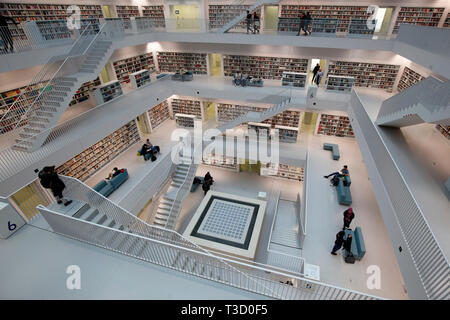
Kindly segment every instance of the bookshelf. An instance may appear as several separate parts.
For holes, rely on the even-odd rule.
[[[209,29],[217,29],[222,27],[226,25],[227,23],[248,10],[252,5],[251,3],[247,5],[209,5]],[[244,18],[241,22],[232,27],[234,29],[246,29],[246,21]],[[261,17],[261,8],[253,12],[257,12],[258,16]]]
[[[219,155],[208,153],[208,154],[202,156],[202,162],[203,164],[215,166],[228,169],[238,170],[238,166],[237,157],[232,157],[223,155]]]
[[[401,7],[399,12],[394,26],[393,33],[398,33],[399,28],[400,24],[410,24],[428,26],[437,26],[441,18],[445,8],[423,7]]]
[[[304,181],[304,168],[285,164],[271,163],[262,162],[261,164],[260,175],[263,176],[279,177],[279,178],[296,180],[300,181]]]
[[[378,64],[357,62],[339,61],[330,61],[328,72],[328,78],[330,75],[339,76],[354,77],[354,86],[361,87],[381,88],[386,89],[392,89],[399,70],[400,65]]]
[[[143,87],[149,84],[150,84],[151,80],[150,77],[150,73],[149,71],[145,69],[145,70],[138,71],[134,73],[130,74],[131,83],[134,89],[142,88]]]
[[[404,70],[398,84],[397,88],[400,92],[408,88],[425,79],[426,78],[422,76],[418,73],[414,71],[407,67],[404,67]]]
[[[169,108],[167,101],[165,101],[153,107],[152,109],[148,110],[148,112],[150,119],[152,129],[155,129],[167,119],[170,117]]]
[[[327,35],[334,34],[337,32],[338,23],[338,19],[328,19],[314,18],[311,24],[311,29],[310,31],[316,35],[321,34]],[[299,32],[299,22],[300,22],[299,18],[284,18],[280,17],[278,20],[278,31],[291,32]]]
[[[115,158],[130,146],[139,141],[140,139],[137,127],[134,120],[102,139],[82,152],[55,169],[58,174],[69,176],[76,178],[82,181],[86,180]]]
[[[143,17],[145,17],[150,20],[153,24],[153,27],[165,27],[164,5],[153,5],[151,6],[143,6]]]
[[[196,116],[197,119],[202,119],[201,102],[199,101],[193,100],[177,99],[173,98],[171,104],[172,102],[172,110],[174,114],[176,113]]]
[[[99,77],[98,77],[94,80],[83,83],[81,87],[77,90],[75,94],[72,98],[72,100],[69,105],[70,106],[84,101],[88,99],[90,95],[90,92],[94,91],[96,87],[100,86],[101,84]]]
[[[317,128],[317,134],[324,135],[343,137],[354,137],[354,135],[350,121],[347,116],[335,115],[321,113],[320,116],[320,121]]]
[[[158,61],[160,72],[177,72],[183,68],[196,74],[207,74],[207,65],[206,54],[202,53],[193,53],[171,52],[158,52]]]
[[[435,127],[446,139],[450,140],[450,126],[446,126],[438,124]]]
[[[176,113],[175,116],[176,125],[179,127],[188,127],[186,128],[194,127],[194,122],[196,119],[195,115],[191,115],[187,114]]]
[[[355,19],[366,20],[370,17],[370,13],[367,12],[367,6],[348,6],[326,5],[281,5],[280,16],[282,18],[298,18],[301,12],[309,12],[313,19],[338,19],[336,32],[347,32],[349,28],[350,20]],[[298,28],[294,31],[298,31]]]
[[[445,21],[443,25],[444,28],[450,28],[450,13],[448,13]]]
[[[123,19],[126,20],[130,20],[130,17],[139,17],[140,15],[139,11],[138,6],[132,6],[116,5],[116,9],[118,17]]]
[[[348,35],[348,36],[361,37],[370,37],[374,34],[375,28],[375,26],[371,29],[368,28],[367,23],[367,19],[363,20],[364,19],[351,19],[349,26]],[[376,20],[372,21],[375,25]]]
[[[24,33],[30,32],[34,36],[30,36],[29,39],[34,39],[41,38],[39,42],[43,41],[62,40],[71,40],[71,35],[70,31],[67,27],[67,22],[64,20],[54,20],[50,21],[31,21],[27,23],[27,28]]]
[[[306,73],[307,71],[308,59],[296,58],[267,57],[259,56],[226,55],[225,55],[223,56],[224,66],[224,75],[232,77],[236,73],[248,74],[253,77],[265,79],[281,80],[283,72],[291,72]]]
[[[0,93],[0,118],[9,111],[8,110],[20,96],[22,94],[24,94],[20,101],[20,108],[23,108],[32,104],[34,100],[45,87],[45,83],[40,83],[33,85],[27,89],[27,86],[22,87],[13,89]],[[14,117],[14,120],[10,120],[6,119],[2,120],[2,125],[4,128],[0,129],[0,133],[2,134],[12,130],[17,123],[18,118],[21,114],[19,107],[16,114],[12,109],[9,117]]]
[[[307,75],[306,73],[290,72],[283,72],[282,77],[282,86],[287,86],[297,88],[305,88],[306,81]]]
[[[327,79],[327,85],[326,90],[331,91],[341,92],[348,93],[346,92],[351,92],[354,82],[354,77],[342,76],[337,76],[329,75]]]
[[[140,55],[120,60],[113,62],[113,66],[116,74],[117,79],[122,83],[130,83],[130,74],[146,69],[151,73],[155,72],[156,70],[154,62],[152,53],[148,53]]]
[[[108,82],[97,88],[94,92],[95,97],[98,105],[105,103],[114,99],[118,97],[123,94],[123,92],[119,81],[118,80],[114,80],[109,82]]]
[[[298,127],[292,127],[277,125],[275,125],[275,130],[278,130],[279,140],[280,142],[295,143],[297,140],[299,131]]]

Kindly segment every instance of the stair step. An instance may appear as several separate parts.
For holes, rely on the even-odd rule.
[[[172,205],[174,206],[167,204],[160,204],[158,208],[161,209],[171,210],[173,208],[177,208],[180,206],[176,204]]]
[[[85,203],[76,213],[72,215],[73,218],[77,218],[80,219],[81,215],[82,216],[91,208],[89,204]]]
[[[19,137],[25,140],[35,139],[33,138],[37,137],[33,134],[29,133],[19,133]]]
[[[165,224],[163,223],[159,223],[161,222],[154,221],[153,224],[158,226],[165,227]]]
[[[168,216],[170,213],[170,211],[166,208],[158,208],[156,212],[156,213],[161,215],[164,216]]]
[[[71,85],[66,85],[68,86],[61,85],[59,82],[58,85],[54,85],[52,86],[53,90],[54,90],[62,92],[70,92],[71,90]]]
[[[55,107],[44,105],[46,106],[42,106],[38,109],[39,111],[40,112],[45,112],[52,113],[57,112],[57,108]]]
[[[39,109],[35,112],[36,116],[41,117],[52,117],[54,113],[53,112],[43,111],[40,109]]]
[[[13,145],[11,148],[18,151],[23,151],[28,152],[29,148],[24,146],[18,145]]]
[[[55,80],[65,81],[64,82],[74,83],[78,81],[78,79],[73,77],[60,77]]]
[[[50,123],[49,119],[45,117],[38,116],[34,116],[30,118],[30,121],[42,123]]]
[[[80,68],[79,72],[84,73],[95,73],[95,70],[89,69]]]
[[[36,128],[45,128],[46,126],[46,124],[44,123],[32,121],[31,120],[28,124],[29,127]]]
[[[58,101],[45,101],[45,104],[46,106],[40,108],[40,109],[45,110],[47,110],[43,108],[48,108],[61,107],[61,103]]]
[[[62,97],[55,95],[50,94],[48,95],[44,98],[43,103],[46,104],[48,102],[64,102],[64,98],[62,98]]]
[[[16,144],[19,146],[27,147],[28,145],[28,147],[33,145],[32,142],[27,141],[22,139],[15,139]]]
[[[175,202],[173,200],[161,199],[160,204],[167,204],[171,205]]]
[[[24,132],[28,133],[37,134],[41,132],[42,131],[35,128],[25,127],[24,130]]]
[[[50,94],[56,96],[62,97],[66,97],[67,96],[67,92],[63,91],[60,91],[52,90]]]

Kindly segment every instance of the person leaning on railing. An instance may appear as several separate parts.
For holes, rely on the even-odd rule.
[[[12,18],[3,16],[0,10],[0,37],[2,40],[5,52],[8,52],[8,47],[10,52],[14,51],[13,43],[13,39],[7,23],[8,20],[12,22],[17,26],[18,25]]]

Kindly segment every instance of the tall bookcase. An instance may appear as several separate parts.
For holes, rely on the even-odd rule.
[[[131,83],[133,88],[136,89],[144,87],[151,83],[151,81],[150,74],[148,70],[144,69],[131,74],[130,75]]]
[[[7,113],[9,109],[20,96],[21,94],[25,94],[18,103],[22,107],[28,106],[32,104],[34,100],[45,87],[45,83],[38,83],[28,88],[26,86],[9,90],[4,92],[0,92],[0,119]],[[18,119],[21,114],[20,109],[17,109],[17,113],[15,114],[14,110],[11,110],[10,117],[7,119],[2,120],[2,124],[3,128],[0,131],[1,134],[5,133],[13,129],[16,124]]]
[[[196,116],[194,115],[185,114],[179,113],[175,113],[174,116],[176,124],[179,127],[190,128],[192,127],[193,128],[195,124]]]
[[[90,95],[90,93],[94,91],[96,87],[101,85],[101,82],[98,76],[95,80],[90,81],[83,83],[81,87],[80,87],[72,98],[72,100],[69,105],[70,106],[84,101],[88,99]]]
[[[137,127],[135,121],[133,120],[106,137],[102,139],[82,152],[55,169],[59,173],[57,174],[71,176],[82,181],[86,180],[111,161],[130,146],[139,141],[140,139]]]
[[[408,88],[425,79],[426,78],[422,76],[418,73],[414,71],[407,67],[405,67],[402,75],[400,79],[397,87],[398,91],[402,91]]]
[[[207,65],[206,54],[202,53],[193,53],[171,52],[158,52],[158,60],[159,68],[160,72],[177,72],[183,68],[196,74],[207,74]]]
[[[399,12],[394,26],[393,33],[398,33],[400,23],[401,24],[410,24],[428,26],[437,26],[441,18],[445,8],[423,7],[401,7]]]
[[[169,107],[167,101],[165,101],[150,109],[148,112],[151,124],[152,129],[155,129],[167,119],[170,117],[169,111]]]
[[[443,25],[444,28],[450,28],[450,13],[448,13],[445,21]]]
[[[117,80],[113,80],[111,81],[106,83],[97,88],[94,92],[94,95],[98,105],[102,104],[112,100],[118,97],[123,94],[123,92],[119,81]]]
[[[154,27],[165,27],[164,5],[153,5],[151,6],[143,6],[143,17],[147,18],[152,22]]]
[[[305,88],[307,75],[306,73],[292,72],[288,72],[284,71],[282,75],[282,86],[287,86],[297,88]]]
[[[310,31],[316,35],[319,34],[327,35],[336,34],[339,22],[337,19],[314,18],[312,22]],[[292,18],[280,17],[278,20],[278,31],[291,32],[299,32],[299,23],[300,22],[299,18]]]
[[[354,133],[348,117],[340,115],[335,115],[322,113],[320,116],[320,120],[317,127],[317,134],[324,135],[343,137],[354,137]]]
[[[250,4],[246,5],[209,5],[209,29],[217,29],[222,27],[235,18],[250,8],[253,5]],[[246,29],[246,22],[244,18],[242,21],[234,26],[233,29]],[[255,10],[260,18],[261,16],[261,9]]]
[[[308,5],[281,5],[280,18],[298,18],[301,12],[305,13],[309,11],[313,19],[320,18],[329,18],[338,19],[337,32],[347,32],[349,28],[350,20],[355,19],[366,20],[370,17],[370,13],[367,12],[367,6],[348,6],[326,5]],[[298,31],[298,29],[294,31]]]
[[[224,67],[224,76],[232,76],[236,73],[248,74],[251,76],[264,79],[281,80],[283,72],[291,72],[306,73],[307,71],[308,59],[296,58],[267,57],[259,56],[228,55],[227,55],[223,55]]]
[[[450,126],[446,126],[438,124],[437,123],[436,128],[446,139],[450,140]]]
[[[209,154],[204,154],[202,158],[202,163],[206,165],[216,166],[218,167],[235,170],[238,170],[238,166],[237,157],[234,157],[222,155],[217,155],[213,153],[207,153]]]
[[[261,162],[260,176],[268,176],[289,179],[301,181],[304,181],[304,168],[285,164],[280,164]]]
[[[327,79],[327,85],[326,89],[329,91],[344,92],[346,93],[351,92],[354,82],[354,77],[342,76],[337,76],[329,75]]]
[[[4,16],[10,17],[18,23],[26,21],[47,20],[63,20],[65,21],[70,14],[67,13],[67,9],[70,5],[56,4],[37,4],[15,3],[0,3],[0,12]],[[80,8],[81,20],[92,19],[98,24],[98,19],[104,17],[100,5],[88,5],[76,4]],[[24,30],[19,26],[9,23],[9,28],[14,38],[15,37],[24,39],[25,35]]]
[[[197,100],[176,99],[175,98],[171,100],[173,114],[179,113],[180,114],[192,115],[196,116],[196,119],[202,119],[201,101],[195,101]]]
[[[378,64],[357,62],[339,61],[330,61],[328,72],[328,75],[354,77],[354,86],[363,87],[379,88],[388,89],[392,89],[399,70],[400,65]]]
[[[132,17],[139,17],[140,15],[139,11],[138,6],[132,6],[116,5],[116,9],[118,17],[123,19],[125,20],[129,20],[131,16]]]
[[[152,53],[148,53],[140,55],[120,60],[113,62],[113,66],[118,80],[122,83],[124,82],[129,83],[130,81],[130,74],[139,71],[146,69],[151,73],[155,72],[156,70],[154,62]]]

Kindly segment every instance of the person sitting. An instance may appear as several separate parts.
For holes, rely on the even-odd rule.
[[[121,173],[125,172],[124,171],[124,169],[120,169],[120,170],[116,167],[114,167],[112,172],[110,173],[109,174],[107,178],[105,179],[110,180],[115,177]]]
[[[151,158],[151,157],[153,154],[152,149],[152,147],[151,142],[149,145],[146,141],[146,143],[144,143],[140,151],[139,152],[141,156],[143,156],[145,161],[146,161]]]
[[[345,165],[344,165],[342,170],[341,168],[341,172],[334,172],[328,175],[327,175],[323,177],[327,179],[331,176],[337,176],[338,178],[346,176],[349,176],[349,172],[348,167],[349,166]]]

